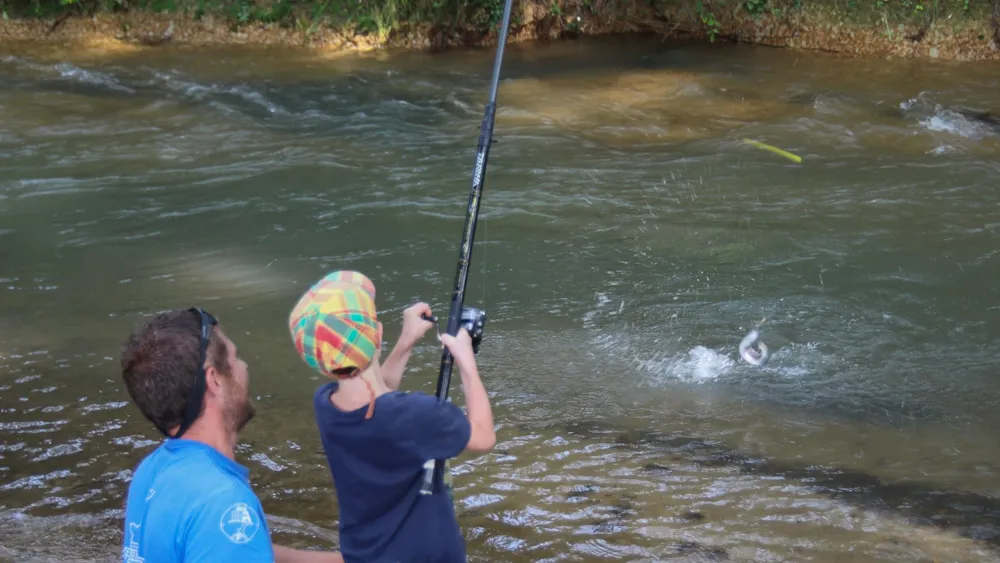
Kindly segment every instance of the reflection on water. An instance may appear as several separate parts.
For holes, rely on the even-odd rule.
[[[480,362],[494,405],[500,443],[492,455],[463,457],[455,467],[458,505],[472,561],[686,560],[979,561],[1000,559],[1000,453],[989,429],[998,423],[997,289],[995,187],[1000,176],[996,66],[863,61],[748,47],[696,47],[609,38],[509,48],[468,299],[491,314]],[[377,280],[381,315],[393,340],[401,311],[416,298],[446,310],[492,54],[478,52],[323,60],[307,53],[272,49],[260,52],[157,50],[89,60],[71,53],[21,52],[0,58],[0,555],[19,562],[116,560],[124,494],[135,464],[159,439],[128,402],[117,371],[118,346],[133,325],[155,311],[198,304],[218,315],[247,358],[259,413],[237,455],[249,466],[278,541],[311,548],[336,546],[336,505],[307,402],[319,380],[295,358],[283,320],[301,291],[331,268],[358,268]],[[433,393],[438,351],[430,338],[417,349],[405,387]],[[739,362],[735,345],[763,317],[762,336],[775,354],[763,369]],[[800,165],[743,143],[745,137],[773,144],[805,158]]]

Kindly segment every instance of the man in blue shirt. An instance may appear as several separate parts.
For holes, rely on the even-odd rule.
[[[430,461],[452,459],[464,451],[490,452],[496,440],[489,400],[478,373],[469,333],[462,329],[457,337],[442,333],[441,341],[452,353],[461,374],[468,415],[454,405],[421,392],[405,393],[397,390],[414,344],[434,325],[420,316],[432,314],[427,304],[419,303],[404,311],[402,335],[383,365],[380,361],[382,326],[376,317],[374,284],[359,272],[343,271],[330,274],[313,286],[295,306],[288,321],[296,348],[306,364],[335,380],[321,385],[314,395],[315,416],[337,494],[340,520],[340,547],[346,563],[384,563],[415,562],[454,563],[466,561],[464,541],[441,470],[435,473],[431,494],[421,494],[424,465]]]
[[[297,550],[273,545],[261,505],[250,485],[248,469],[236,462],[234,453],[238,432],[255,416],[249,396],[249,375],[246,363],[238,357],[235,344],[221,331],[215,318],[197,308],[162,313],[135,330],[125,342],[121,360],[122,372],[129,395],[142,413],[167,439],[139,464],[129,487],[126,505],[122,563],[276,562],[343,563],[340,553]]]

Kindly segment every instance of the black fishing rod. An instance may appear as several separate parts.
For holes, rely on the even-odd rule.
[[[482,339],[486,316],[485,311],[464,306],[464,299],[487,164],[492,138],[500,73],[505,46],[507,39],[513,0],[506,0],[496,53],[489,98],[482,121],[465,224],[459,254],[457,271],[446,332],[454,337],[460,328],[466,328],[472,338],[473,350],[477,353]],[[436,395],[439,401],[447,401],[454,359],[446,346],[443,351],[437,385]],[[432,494],[434,473],[443,466],[438,460],[429,460],[424,466],[424,477],[421,494]]]

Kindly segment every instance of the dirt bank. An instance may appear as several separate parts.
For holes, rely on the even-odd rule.
[[[971,6],[971,0],[937,1],[923,5],[923,0],[848,0],[807,4],[800,0],[676,0],[658,3],[650,0],[519,0],[515,5],[510,41],[571,39],[579,36],[613,33],[656,33],[663,37],[751,43],[779,47],[822,50],[856,56],[914,57],[959,60],[1000,60],[1000,0]],[[206,8],[205,2],[189,6],[171,4],[171,9],[138,9],[111,11],[77,9],[25,17],[9,17],[6,7],[0,25],[0,43],[10,49],[17,43],[73,43],[94,51],[152,48],[162,45],[294,45],[336,52],[368,51],[381,48],[440,49],[494,45],[503,0],[481,0],[460,4],[461,15],[442,19],[429,9],[422,11],[415,5],[396,4],[396,0],[380,0],[381,4],[360,4],[350,12],[325,13],[295,0],[282,0],[263,6],[236,0],[243,3]]]

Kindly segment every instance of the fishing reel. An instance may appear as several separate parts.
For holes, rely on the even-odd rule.
[[[460,328],[464,328],[469,334],[471,338],[473,352],[477,354],[483,338],[486,319],[488,314],[483,310],[471,307],[463,307],[462,313],[460,317]],[[434,316],[420,315],[423,319],[431,322],[438,323],[438,317]]]
[[[471,307],[464,307],[462,313],[460,326],[468,331],[471,338],[473,351],[477,354],[484,334],[484,329],[487,316],[484,310]]]

